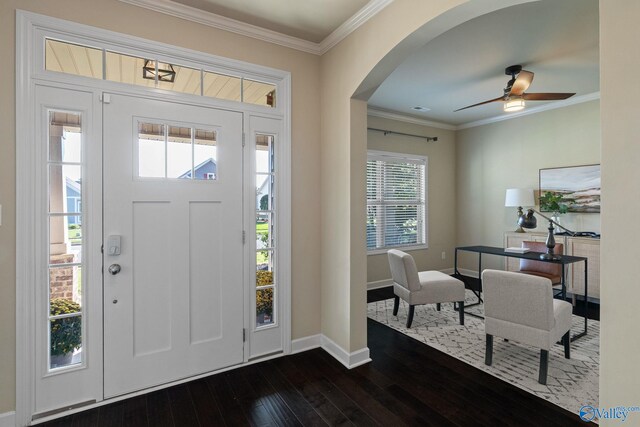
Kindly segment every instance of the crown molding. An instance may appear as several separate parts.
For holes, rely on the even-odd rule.
[[[573,97],[564,100],[550,103],[535,107],[528,107],[521,111],[516,113],[511,113],[507,115],[502,115],[463,124],[456,126],[456,130],[460,130],[484,125],[517,118],[565,107],[582,103],[600,99],[600,91],[592,93]]]
[[[169,0],[120,0],[121,2],[144,8],[204,25],[293,49],[317,55],[322,55],[341,41],[385,7],[394,0],[371,0],[360,10],[336,29],[320,43],[316,43],[294,37],[212,13],[198,9]]]
[[[323,40],[319,43],[320,55],[324,54],[358,28],[365,23],[388,5],[394,1],[392,0],[370,0],[364,7],[342,24]]]
[[[485,125],[539,113],[591,101],[600,99],[600,91],[575,97],[547,104],[536,107],[528,107],[524,110],[520,112],[497,116],[472,122],[465,123],[457,126],[445,123],[432,121],[385,110],[378,109],[374,107],[368,107],[367,114],[370,116],[378,117],[431,127],[455,131]]]
[[[419,118],[413,116],[405,115],[401,113],[393,112],[372,107],[368,107],[367,112],[369,116],[377,117],[409,123],[414,124],[448,130],[457,130],[457,126],[439,122],[437,122]]]

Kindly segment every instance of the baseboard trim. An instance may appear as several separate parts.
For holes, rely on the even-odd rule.
[[[15,411],[10,411],[12,412],[8,412],[0,414],[0,427],[14,427],[16,426],[16,422]]]
[[[393,281],[390,279],[383,279],[385,280],[380,280],[367,283],[367,290],[371,290],[376,289],[387,287],[392,285]]]
[[[349,353],[340,346],[326,336],[322,335],[321,340],[322,348],[342,364],[349,369],[365,364],[371,361],[368,347],[363,348],[354,352]]]
[[[291,354],[293,354],[317,348],[321,347],[321,334],[317,334],[297,339],[291,341]]]

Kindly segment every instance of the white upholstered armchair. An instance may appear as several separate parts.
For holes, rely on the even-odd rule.
[[[464,326],[464,307],[465,287],[463,282],[439,271],[428,271],[418,272],[413,256],[398,250],[388,250],[388,256],[392,277],[395,297],[393,315],[397,315],[400,297],[409,304],[409,310],[406,327],[410,328],[413,320],[415,305],[429,304],[436,303],[438,311],[440,310],[440,303],[455,302],[459,303],[459,323]]]
[[[571,303],[553,298],[551,279],[524,274],[487,269],[482,272],[482,285],[484,293],[484,301],[486,346],[485,365],[492,365],[493,336],[496,336],[540,348],[539,383],[546,384],[548,361],[548,352],[555,343],[562,339],[564,346],[565,358],[570,358],[570,335],[572,308]]]

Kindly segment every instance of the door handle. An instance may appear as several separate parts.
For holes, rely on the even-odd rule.
[[[117,275],[121,270],[121,266],[118,264],[113,264],[108,267],[108,272],[112,275]]]

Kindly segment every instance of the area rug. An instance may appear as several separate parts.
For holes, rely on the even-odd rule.
[[[452,304],[443,304],[440,312],[436,311],[436,305],[416,306],[413,323],[410,329],[405,328],[408,311],[408,304],[401,300],[398,316],[393,316],[393,299],[368,303],[368,317],[520,388],[561,407],[577,415],[583,405],[598,407],[599,335],[599,321],[588,320],[587,335],[571,343],[571,359],[564,359],[563,345],[555,345],[549,353],[549,360],[547,385],[538,384],[539,349],[494,337],[493,366],[485,366],[485,337],[483,320],[467,315],[464,326],[459,325],[459,317]],[[572,335],[581,332],[584,327],[584,318],[573,315]],[[482,304],[468,309],[477,314],[483,315]],[[467,290],[467,304],[475,302],[477,298]]]

